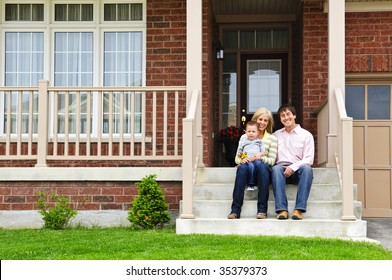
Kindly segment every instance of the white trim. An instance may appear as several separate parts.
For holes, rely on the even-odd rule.
[[[53,167],[47,168],[43,168],[0,168],[0,177],[2,181],[8,181],[10,182],[17,181],[86,181],[139,181],[144,177],[151,174],[157,174],[157,181],[182,181],[182,167],[101,167],[79,167],[75,168],[65,167]]]
[[[345,12],[381,12],[392,11],[392,2],[390,1],[374,1],[370,2],[346,2],[345,5]],[[328,1],[326,0],[324,2],[324,13],[328,13],[329,10],[328,5]]]

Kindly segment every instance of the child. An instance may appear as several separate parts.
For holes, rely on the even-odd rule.
[[[237,151],[237,156],[241,159],[240,164],[247,164],[249,172],[248,178],[249,178],[247,190],[250,191],[254,191],[255,189],[254,184],[255,186],[254,178],[256,178],[255,170],[253,161],[256,159],[252,158],[258,153],[265,151],[265,147],[262,141],[257,137],[259,132],[258,125],[256,121],[250,121],[246,123],[245,131],[246,137],[242,138],[239,143]]]

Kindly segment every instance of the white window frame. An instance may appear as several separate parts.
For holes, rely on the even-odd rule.
[[[100,1],[90,0],[7,0],[0,2],[0,30],[1,42],[0,49],[1,53],[0,58],[0,64],[2,68],[0,71],[0,84],[4,85],[5,81],[4,79],[5,45],[4,41],[6,32],[44,32],[44,52],[51,55],[44,55],[44,70],[43,79],[49,80],[52,86],[54,79],[54,36],[55,32],[93,32],[94,39],[93,40],[93,70],[93,86],[103,86],[104,44],[103,32],[130,32],[135,31],[142,32],[142,86],[146,86],[146,62],[147,4],[147,0],[104,0]],[[5,22],[5,4],[44,4],[44,21],[34,22],[29,22],[28,26],[25,22],[11,21]],[[123,3],[139,3],[143,4],[142,21],[104,21],[104,4],[121,4]],[[93,21],[54,21],[55,4],[93,4]],[[98,131],[98,104],[96,94],[93,94],[93,107],[92,137],[96,136]],[[4,99],[3,94],[0,94],[0,98],[3,97],[0,101],[0,135],[4,134]],[[53,118],[49,119],[49,135],[53,136]],[[52,102],[49,107],[53,114],[54,106]],[[54,102],[54,100],[49,101]]]

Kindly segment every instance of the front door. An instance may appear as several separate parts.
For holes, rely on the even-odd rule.
[[[288,102],[288,68],[287,53],[275,53],[273,54],[242,54],[241,57],[240,98],[240,102],[239,106],[240,110],[240,116],[241,126],[244,126],[246,122],[250,120],[259,107],[264,107],[273,112],[275,124],[274,129],[280,128],[281,124],[277,115],[277,112],[280,105]]]

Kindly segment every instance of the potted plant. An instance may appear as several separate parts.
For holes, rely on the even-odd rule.
[[[223,143],[225,148],[225,157],[228,162],[229,162],[230,166],[235,166],[235,157],[238,144],[240,138],[243,133],[242,129],[235,126],[229,126],[225,128],[224,128],[219,131],[218,136],[219,141]]]

